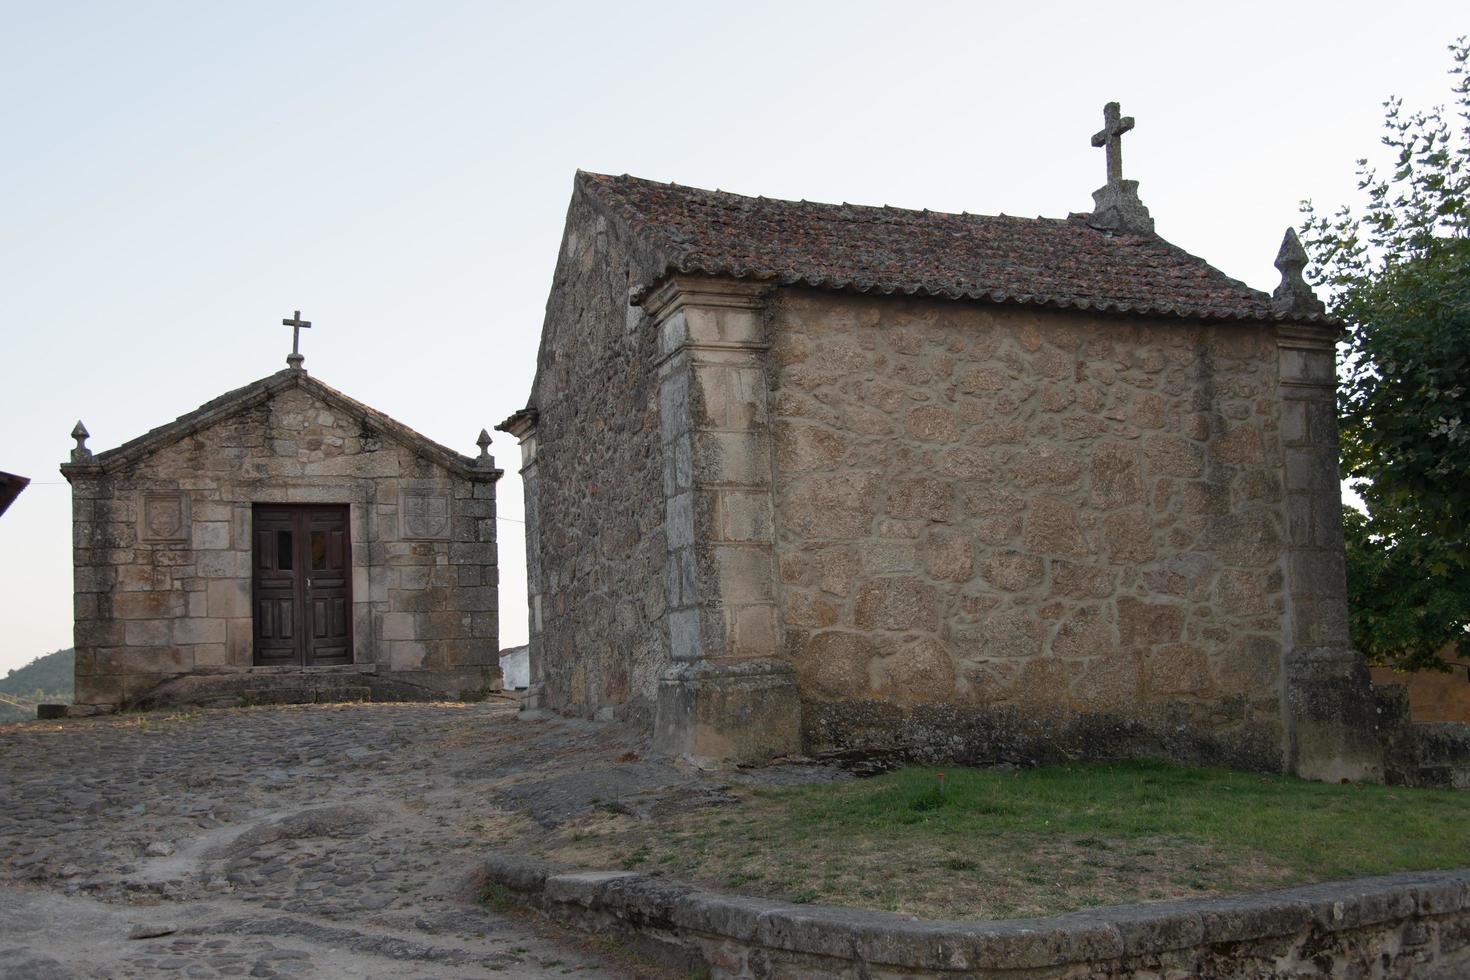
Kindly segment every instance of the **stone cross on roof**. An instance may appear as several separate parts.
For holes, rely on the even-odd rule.
[[[1108,102],[1104,110],[1105,127],[1091,138],[1092,146],[1106,148],[1107,183],[1093,194],[1095,206],[1090,225],[1102,230],[1138,234],[1153,234],[1154,228],[1151,216],[1137,195],[1138,181],[1124,180],[1122,176],[1121,151],[1121,136],[1135,127],[1135,121],[1132,116],[1122,117],[1119,102]]]
[[[308,328],[312,326],[311,322],[302,320],[300,310],[295,310],[293,318],[284,318],[281,324],[293,327],[293,346],[291,354],[287,358],[288,366],[293,369],[300,370],[305,358],[299,352],[299,331],[303,328]]]
[[[1120,113],[1120,103],[1111,101],[1104,107],[1105,127],[1090,138],[1093,147],[1106,147],[1107,184],[1118,184],[1122,182],[1121,145],[1121,136],[1134,128],[1136,122],[1132,116],[1122,117]]]

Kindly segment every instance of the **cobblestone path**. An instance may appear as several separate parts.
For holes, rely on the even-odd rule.
[[[563,720],[521,721],[507,705],[364,705],[216,710],[0,726],[0,977],[33,980],[105,977],[404,978],[632,976],[640,971],[576,946],[520,917],[502,915],[472,902],[477,856],[514,840],[532,818],[517,799],[545,797],[562,806],[583,775],[622,771],[646,747],[621,728]]]

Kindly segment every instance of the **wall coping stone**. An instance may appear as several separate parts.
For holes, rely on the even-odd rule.
[[[578,870],[517,855],[491,853],[480,868],[483,879],[530,897],[534,905],[553,913],[559,904],[608,913],[630,924],[693,932],[795,953],[928,971],[1017,970],[1157,954],[1186,948],[1290,936],[1314,926],[1334,933],[1415,916],[1442,916],[1470,909],[1470,869],[1408,872],[1259,893],[1119,906],[1030,919],[960,921],[920,919],[886,912],[817,905],[800,905],[747,896],[719,894],[636,872]]]

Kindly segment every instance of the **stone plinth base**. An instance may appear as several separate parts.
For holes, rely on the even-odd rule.
[[[181,675],[164,681],[135,698],[119,705],[86,705],[97,710],[126,709],[150,710],[180,706],[223,707],[246,705],[316,703],[348,701],[473,701],[501,688],[501,670],[492,666],[420,671],[380,671],[373,665],[345,665],[341,666],[296,668],[270,667]]]
[[[722,663],[683,663],[670,669],[661,680],[655,722],[654,749],[659,752],[683,758],[706,768],[734,764],[758,764],[773,758],[801,753],[800,702],[794,666],[781,660],[748,660]]]
[[[1287,686],[1287,718],[1290,734],[1290,771],[1299,777],[1333,782],[1348,781],[1384,782],[1385,743],[1390,732],[1386,731],[1384,718],[1363,657],[1352,649],[1323,648],[1294,650],[1288,667]]]
[[[1130,715],[1064,710],[1037,705],[988,706],[935,703],[905,706],[886,700],[806,701],[803,706],[804,748],[809,756],[843,762],[845,766],[874,772],[900,765],[1032,766],[1065,764],[1078,759],[1101,760],[1140,758],[1166,759],[1185,765],[1215,766],[1278,773],[1283,765],[1282,732],[1275,719],[1253,715],[1243,698],[1228,698],[1204,703],[1179,702],[1155,704],[1149,712]]]

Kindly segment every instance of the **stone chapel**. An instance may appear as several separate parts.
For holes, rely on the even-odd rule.
[[[532,697],[551,710],[624,718],[652,729],[657,749],[703,763],[757,762],[778,755],[885,751],[920,760],[1017,761],[1144,754],[1330,779],[1386,778],[1384,701],[1348,640],[1335,404],[1334,324],[1301,277],[1306,257],[1289,230],[1276,262],[1283,279],[1273,295],[1247,287],[1159,237],[1132,181],[1122,179],[1119,137],[1134,124],[1111,103],[1094,145],[1107,148],[1108,176],[1091,212],[1035,219],[776,200],[584,172],[576,174],[529,403],[499,427],[520,439],[527,519]]]
[[[62,472],[73,488],[76,712],[80,713],[156,704],[472,697],[499,687],[495,486],[499,476],[482,430],[478,458],[463,456],[311,377],[294,348],[286,369],[234,390],[128,443],[93,455],[81,422],[72,433],[78,444]],[[287,325],[310,326],[298,314]]]

